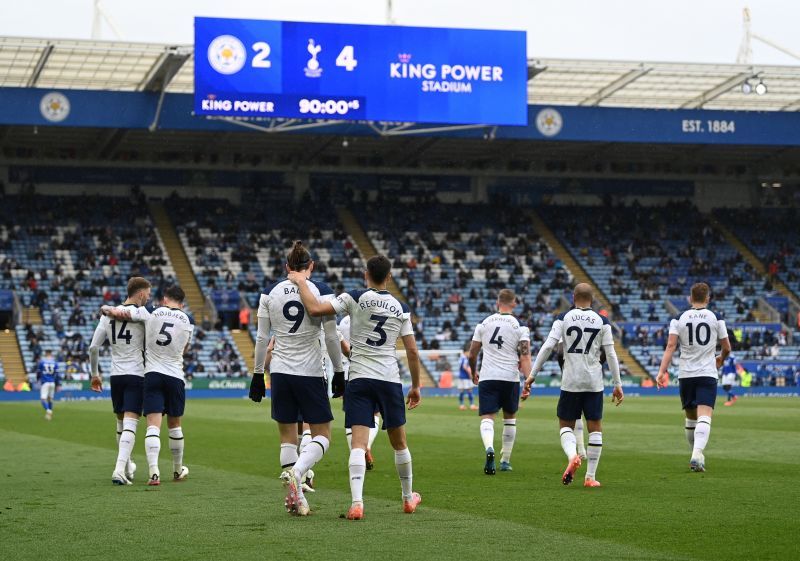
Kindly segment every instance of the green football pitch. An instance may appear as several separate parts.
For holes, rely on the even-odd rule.
[[[109,481],[115,458],[115,426],[109,402],[56,403],[54,420],[47,423],[37,402],[0,404],[0,559],[106,559],[110,560],[211,559],[503,559],[634,560],[665,559],[709,560],[800,559],[796,517],[800,499],[800,405],[797,399],[742,398],[734,407],[718,407],[706,456],[707,473],[690,473],[678,398],[629,398],[619,409],[606,404],[603,457],[597,474],[603,488],[564,487],[559,480],[566,462],[559,444],[554,398],[534,398],[521,409],[512,472],[485,476],[477,414],[457,409],[455,399],[427,398],[409,417],[408,432],[416,487],[424,501],[415,515],[403,515],[392,453],[384,434],[379,435],[374,448],[376,470],[366,473],[364,521],[352,522],[340,518],[349,505],[346,444],[338,411],[331,451],[315,469],[317,493],[308,496],[314,513],[306,518],[291,517],[283,510],[283,492],[279,480],[277,428],[269,419],[269,402],[257,405],[245,400],[189,400],[185,421],[187,482],[147,488],[143,442],[144,426],[140,423],[134,456],[140,470],[134,486],[116,487]],[[171,473],[171,458],[165,442],[162,447],[161,472]],[[495,424],[498,450],[501,425]]]

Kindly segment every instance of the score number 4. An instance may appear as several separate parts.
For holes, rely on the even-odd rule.
[[[252,47],[256,54],[253,58],[251,65],[254,68],[271,68],[271,62],[268,57],[271,53],[271,46],[266,42],[261,41],[253,44]],[[354,55],[354,47],[351,45],[345,45],[337,57],[335,63],[337,67],[342,67],[347,71],[353,71],[358,63]]]

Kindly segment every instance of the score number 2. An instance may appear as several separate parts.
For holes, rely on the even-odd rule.
[[[270,60],[268,60],[271,53],[271,46],[266,42],[260,41],[253,44],[252,48],[256,53],[252,60],[251,65],[254,68],[262,68],[264,69],[271,68],[272,64]],[[354,47],[351,45],[345,45],[335,60],[336,66],[344,68],[348,72],[353,71],[359,63],[354,57]]]

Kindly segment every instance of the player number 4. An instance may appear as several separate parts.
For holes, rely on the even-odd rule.
[[[338,56],[336,60],[336,66],[345,68],[346,71],[353,71],[359,62],[354,58],[354,47],[351,45],[346,45],[342,50]]]
[[[494,331],[490,339],[489,343],[492,344],[497,345],[498,350],[501,350],[504,343],[502,336],[498,336],[500,329],[499,325]]]

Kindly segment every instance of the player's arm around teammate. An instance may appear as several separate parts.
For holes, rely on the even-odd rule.
[[[374,412],[379,410],[395,454],[395,464],[401,484],[404,512],[413,514],[421,500],[420,495],[413,491],[412,462],[404,428],[406,421],[404,405],[411,409],[417,407],[420,401],[419,358],[408,308],[392,296],[387,289],[391,265],[385,256],[376,256],[368,260],[365,278],[368,290],[346,293],[329,302],[319,302],[303,283],[302,276],[291,272],[289,279],[299,287],[302,301],[308,312],[315,316],[337,313],[348,314],[352,321],[350,378],[345,399],[345,427],[352,429],[352,447],[349,460],[350,483],[352,502],[346,518],[358,521],[364,517],[363,490],[366,467],[366,451],[369,445],[370,428],[375,425]],[[398,338],[402,338],[406,350],[412,382],[404,404],[395,348]]]

